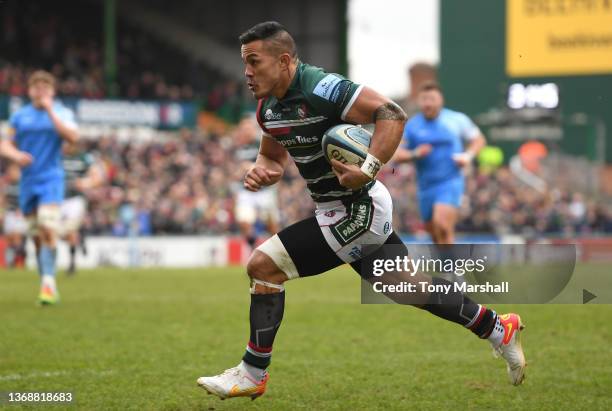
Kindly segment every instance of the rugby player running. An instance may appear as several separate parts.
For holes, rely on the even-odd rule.
[[[73,112],[54,99],[55,93],[55,79],[51,73],[39,70],[32,73],[28,80],[28,94],[32,102],[13,113],[9,121],[10,125],[8,135],[0,144],[0,154],[19,165],[21,169],[19,207],[29,221],[37,251],[38,268],[41,279],[39,303],[45,305],[58,303],[59,299],[55,278],[56,272],[56,247],[60,222],[60,206],[64,197],[64,172],[61,161],[62,156],[61,149],[63,142],[74,143],[80,138]]]
[[[254,399],[264,394],[269,375],[266,370],[270,364],[273,343],[283,317],[285,297],[284,283],[288,280],[320,274],[347,262],[366,280],[373,278],[371,262],[375,258],[395,258],[388,250],[400,247],[407,256],[407,250],[392,229],[392,200],[385,186],[375,179],[377,172],[391,157],[400,143],[406,116],[397,105],[369,88],[299,61],[293,38],[283,26],[276,22],[265,22],[256,25],[240,36],[241,52],[248,86],[258,102],[257,117],[264,134],[256,162],[245,175],[244,186],[253,192],[279,182],[291,155],[316,205],[315,216],[298,222],[282,230],[255,249],[246,266],[251,283],[250,335],[244,356],[239,364],[216,376],[198,378],[197,383],[207,391],[223,399],[242,396]],[[499,315],[458,292],[452,291],[445,294],[434,292],[421,295],[421,303],[416,306],[444,319],[464,326],[481,338],[488,339],[494,348],[507,362],[511,382],[517,386],[523,379],[525,362],[519,338],[522,319],[516,314]],[[323,155],[321,139],[327,129],[341,123],[365,124],[375,122],[369,155],[361,167],[334,162],[332,168]],[[436,285],[450,285],[447,280],[418,275],[413,278]],[[367,253],[374,245],[375,252]]]

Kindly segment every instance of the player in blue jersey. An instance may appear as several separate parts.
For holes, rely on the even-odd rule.
[[[404,143],[399,147],[392,160],[398,163],[415,160],[417,173],[417,190],[420,212],[434,243],[439,244],[453,244],[455,239],[455,226],[464,189],[464,179],[462,168],[468,165],[485,145],[486,141],[480,130],[465,114],[445,108],[442,91],[436,83],[428,82],[421,87],[418,97],[419,113],[412,117],[406,125],[404,132]]]
[[[28,219],[37,248],[38,267],[41,278],[41,289],[38,301],[42,304],[52,304],[57,302],[59,298],[55,281],[57,232],[60,218],[60,205],[64,196],[64,174],[61,149],[64,141],[71,143],[77,142],[79,136],[73,113],[58,102],[54,102],[55,88],[55,79],[50,73],[40,70],[33,73],[28,80],[28,93],[31,103],[21,108],[11,116],[8,138],[3,139],[0,145],[0,153],[5,157],[15,162],[22,168],[20,185],[19,206]]]

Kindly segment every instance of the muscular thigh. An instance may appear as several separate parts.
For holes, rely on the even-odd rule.
[[[434,225],[450,228],[454,226],[458,213],[460,207],[464,189],[464,184],[462,179],[456,179],[443,183],[436,191],[433,207],[433,219]]]
[[[261,245],[258,250],[268,255],[285,274],[289,279],[320,274],[345,263],[350,263],[361,258],[382,245],[392,232],[392,203],[390,195],[382,183],[377,183],[368,193],[349,202],[336,201],[317,205],[316,216],[301,221],[284,229]]]
[[[327,243],[314,216],[296,223],[282,230],[259,246],[257,250],[269,256],[279,269],[285,273],[289,279],[314,275],[322,273],[343,264],[342,260],[336,255]]]
[[[455,226],[458,214],[458,208],[452,205],[442,203],[438,203],[434,205],[433,212],[433,225],[451,230]]]

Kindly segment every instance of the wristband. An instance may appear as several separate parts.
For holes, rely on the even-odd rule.
[[[383,162],[382,162],[374,156],[372,154],[368,153],[366,158],[364,162],[361,167],[361,171],[367,176],[371,179],[375,178],[377,174],[384,164]]]

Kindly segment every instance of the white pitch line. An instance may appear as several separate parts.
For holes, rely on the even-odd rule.
[[[48,378],[69,375],[90,375],[100,377],[112,374],[116,371],[112,370],[87,370],[75,371],[77,372],[65,370],[61,371],[38,371],[27,374],[16,374],[0,375],[0,381],[8,381],[28,379],[37,378]]]

